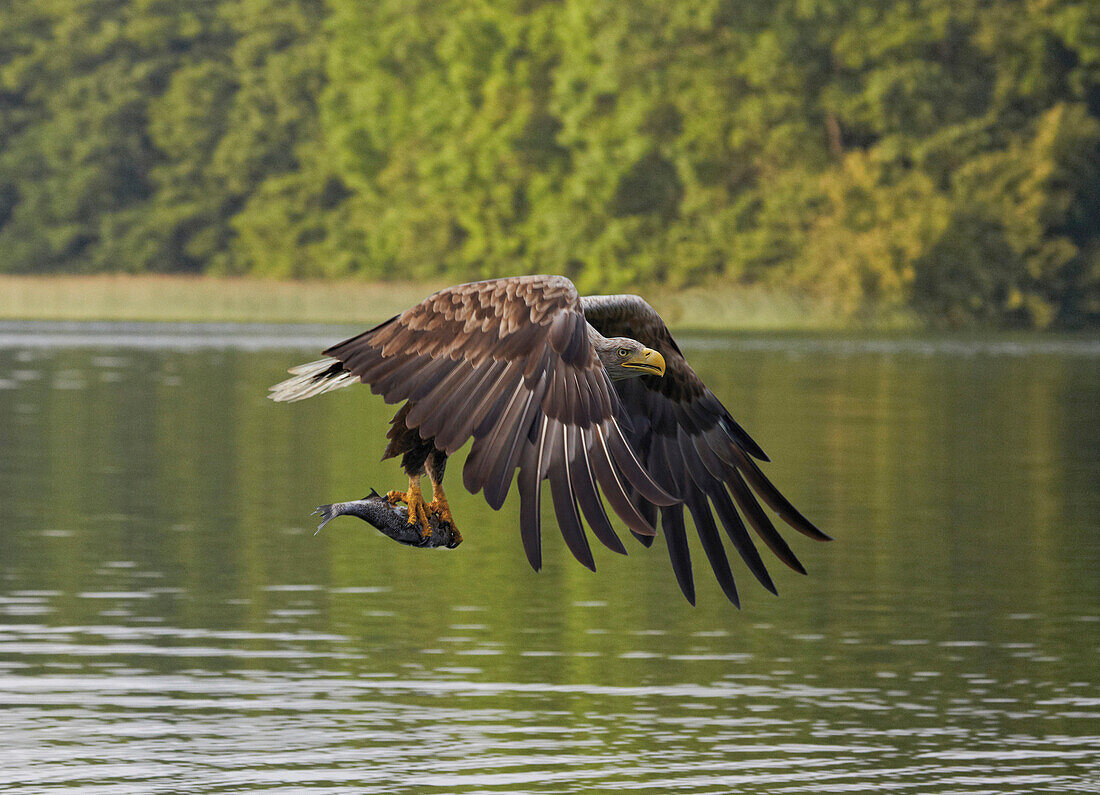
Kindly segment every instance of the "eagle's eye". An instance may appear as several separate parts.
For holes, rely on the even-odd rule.
[[[621,358],[626,358],[630,353],[629,349],[625,348],[619,348],[618,351],[618,356]]]

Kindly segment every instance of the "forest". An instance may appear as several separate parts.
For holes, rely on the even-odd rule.
[[[721,283],[781,286],[828,302],[853,318],[900,307],[936,324],[1071,328],[1100,325],[1100,4],[1092,0],[639,0],[371,0],[0,0],[0,273],[176,273],[311,278],[470,280],[526,272],[563,272],[584,291]]]

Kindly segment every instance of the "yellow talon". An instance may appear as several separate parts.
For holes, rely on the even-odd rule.
[[[447,523],[451,527],[454,539],[453,546],[457,546],[462,540],[462,536],[455,524],[453,517],[441,485],[433,483],[433,501],[426,506],[429,513],[434,514],[443,522]]]
[[[426,508],[429,514],[434,514],[438,516],[441,522],[445,522],[453,526],[454,522],[453,517],[450,511],[448,504],[444,501],[433,500],[432,502],[427,504]]]
[[[407,492],[389,491],[386,496],[387,501],[394,505],[404,503],[408,505],[408,524],[419,524],[422,536],[427,537],[431,535],[432,529],[424,501],[419,486],[419,478],[410,478],[409,488]]]

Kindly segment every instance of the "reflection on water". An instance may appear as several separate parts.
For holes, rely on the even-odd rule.
[[[456,493],[454,503],[467,540],[458,550],[413,550],[394,544],[355,519],[339,519],[315,537],[308,513],[315,505],[396,485],[399,469],[376,461],[391,408],[359,389],[285,407],[263,397],[284,370],[345,330],[0,323],[0,789],[80,791],[567,792],[1100,792],[1100,427],[1100,345],[1083,339],[871,339],[828,337],[698,337],[683,346],[701,373],[774,458],[768,473],[837,543],[791,540],[811,576],[772,567],[782,596],[770,597],[738,568],[746,609],[736,612],[699,567],[700,607],[682,601],[661,548],[597,557],[598,575],[581,568],[548,533],[542,573],[528,570],[516,531],[516,505],[493,514],[480,499]]]

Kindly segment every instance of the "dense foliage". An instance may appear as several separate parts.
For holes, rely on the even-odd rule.
[[[722,280],[795,286],[858,314],[872,307],[910,306],[934,320],[1076,325],[1100,319],[1100,5],[1093,0],[698,0],[691,2],[400,0],[0,0],[0,272],[127,271],[249,273],[285,276],[452,277],[457,280],[536,270],[569,274],[585,289]]]

